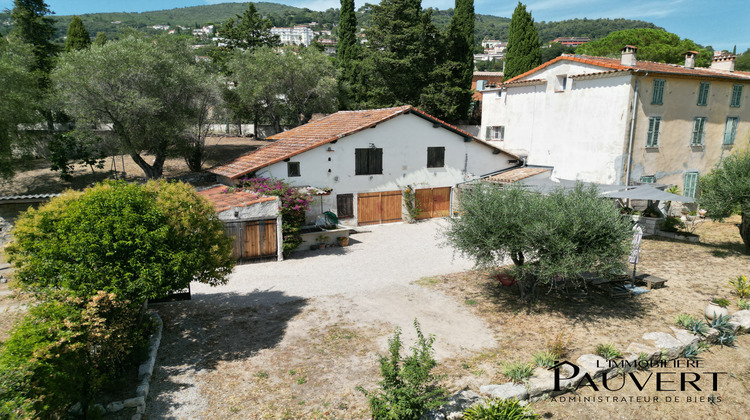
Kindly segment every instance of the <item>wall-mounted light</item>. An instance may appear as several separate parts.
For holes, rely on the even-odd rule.
[[[376,149],[376,145],[375,147],[374,143],[369,143],[369,148],[374,149]]]
[[[330,147],[328,147],[326,151],[329,152],[333,152],[334,150]]]

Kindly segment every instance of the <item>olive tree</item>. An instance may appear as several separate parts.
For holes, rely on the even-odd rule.
[[[13,240],[6,249],[9,260],[16,268],[15,278],[24,288],[44,294],[58,291],[78,297],[89,298],[100,291],[116,294],[118,298],[141,304],[145,299],[162,297],[172,291],[186,288],[192,280],[215,285],[224,283],[233,266],[231,255],[231,240],[225,237],[223,225],[208,202],[196,194],[188,184],[151,181],[144,185],[110,182],[99,184],[82,192],[68,191],[36,210],[30,209],[17,220]]]
[[[605,277],[624,270],[632,232],[630,222],[623,219],[611,201],[599,197],[596,187],[584,188],[580,183],[572,190],[557,189],[545,195],[514,185],[501,187],[484,181],[459,193],[459,217],[451,219],[444,233],[448,243],[460,253],[472,259],[482,268],[495,268],[504,264],[508,257],[512,261],[522,297],[526,299],[533,297],[535,286],[540,284],[552,287],[559,278],[576,279],[581,272],[592,272]]]
[[[94,124],[110,124],[122,152],[129,154],[148,179],[161,177],[165,160],[170,154],[191,149],[191,129],[204,119],[209,107],[204,106],[217,80],[208,76],[201,65],[196,63],[193,50],[183,41],[164,36],[146,39],[132,36],[127,38],[64,54],[52,75],[61,109],[76,119],[80,126],[90,126]],[[153,162],[149,164],[143,154],[153,155]]]
[[[746,251],[750,252],[750,148],[732,154],[722,160],[719,165],[705,176],[700,178],[700,206],[707,210],[707,216],[713,219],[721,220],[735,213],[741,213],[741,222],[739,226],[740,234],[745,246]]]

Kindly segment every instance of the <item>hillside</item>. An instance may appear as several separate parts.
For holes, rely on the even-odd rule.
[[[80,16],[92,37],[99,32],[105,32],[110,39],[116,38],[119,32],[127,28],[132,28],[144,31],[155,31],[148,26],[159,25],[181,26],[193,28],[211,24],[219,24],[234,16],[243,12],[247,7],[247,3],[223,3],[213,5],[197,6],[139,13],[103,13],[85,14]],[[611,32],[625,29],[644,28],[657,28],[651,23],[642,21],[622,19],[588,19],[584,18],[555,22],[537,22],[541,41],[547,42],[561,36],[581,36],[596,39],[602,38]],[[330,9],[320,12],[275,3],[259,2],[255,4],[261,15],[268,17],[275,26],[290,26],[296,24],[315,22],[321,27],[330,29],[338,24],[339,9]],[[477,44],[484,38],[506,40],[508,35],[509,18],[476,14],[475,37]],[[442,10],[432,9],[434,22],[442,29],[446,28],[453,13],[452,9]],[[72,16],[53,16],[57,30],[57,42],[61,43]],[[357,15],[359,26],[368,26],[371,12],[365,5],[358,10]],[[0,31],[5,32],[10,29],[9,15],[0,13]]]

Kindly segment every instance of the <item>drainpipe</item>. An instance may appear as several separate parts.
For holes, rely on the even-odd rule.
[[[634,132],[636,119],[637,105],[638,95],[639,81],[649,75],[647,71],[642,77],[636,80],[633,101],[631,120],[629,138],[627,158],[626,175],[626,186],[630,186],[630,181],[632,161],[632,153],[634,138]]]

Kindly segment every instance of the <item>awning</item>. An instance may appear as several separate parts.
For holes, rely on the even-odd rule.
[[[662,201],[675,201],[683,203],[694,203],[696,199],[671,193],[646,185],[642,185],[626,190],[602,192],[602,196],[611,198],[643,200]]]

